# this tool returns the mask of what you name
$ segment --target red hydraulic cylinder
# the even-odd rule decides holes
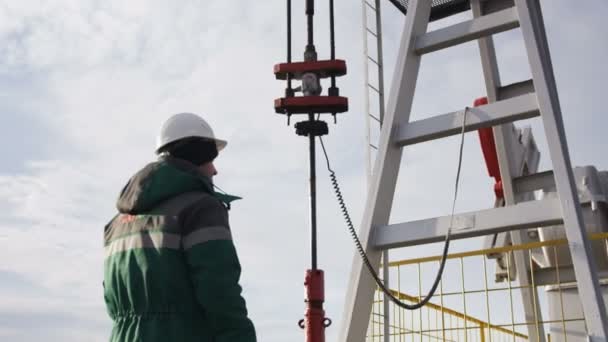
[[[331,324],[331,320],[325,317],[325,312],[323,308],[324,298],[324,274],[322,270],[316,269],[314,270],[306,270],[305,284],[306,306],[305,317],[299,324],[301,328],[305,329],[305,342],[325,342],[325,328]]]
[[[492,127],[478,129],[478,132],[483,153],[489,175],[495,179],[494,191],[496,197],[500,199],[504,197],[502,183],[497,154],[495,141]],[[474,100],[474,106],[476,107],[488,104],[488,100],[487,97],[482,97]]]

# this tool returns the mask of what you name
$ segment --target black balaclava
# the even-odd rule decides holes
[[[196,138],[193,138],[179,141],[166,147],[166,152],[172,157],[188,161],[194,165],[199,166],[214,160],[218,155],[217,147],[215,142],[211,140]]]

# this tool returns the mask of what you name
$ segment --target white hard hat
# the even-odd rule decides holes
[[[156,154],[160,153],[161,149],[169,144],[185,138],[189,138],[198,137],[215,141],[218,151],[222,150],[228,143],[224,140],[216,138],[211,127],[204,119],[197,115],[192,113],[180,113],[172,116],[165,121],[156,140]]]

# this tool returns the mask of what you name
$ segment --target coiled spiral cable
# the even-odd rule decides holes
[[[322,137],[319,137],[321,145],[325,158],[330,178],[339,206],[357,250],[366,267],[378,286],[387,297],[395,304],[403,309],[412,310],[416,310],[421,308],[430,301],[434,295],[442,277],[448,254],[455,209],[459,183],[463,154],[465,126],[468,107],[464,110],[457,172],[456,177],[455,188],[452,206],[450,225],[446,234],[442,257],[438,271],[433,284],[428,294],[416,304],[407,304],[398,299],[384,284],[372,266],[359,239],[351,219],[338,182],[336,174],[331,167],[327,152],[323,142]]]

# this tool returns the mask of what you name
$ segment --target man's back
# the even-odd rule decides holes
[[[115,323],[110,341],[255,341],[255,331],[249,319],[238,281],[240,276],[240,266],[231,237],[226,209],[214,195],[210,183],[186,162],[167,158],[151,164],[136,174],[123,189],[117,205],[120,213],[106,226],[104,237],[106,247],[104,293],[108,311]]]

